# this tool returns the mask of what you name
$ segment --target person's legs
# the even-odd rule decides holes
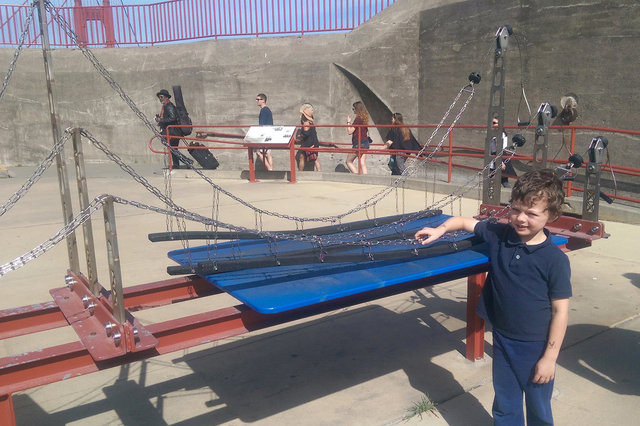
[[[273,159],[270,150],[267,150],[264,157],[265,157],[264,163],[267,170],[271,171],[272,169],[273,171]]]
[[[355,153],[351,153],[347,155],[346,162],[347,167],[351,172],[352,173],[356,173],[357,175],[358,171],[357,169],[354,165],[353,162],[357,156],[356,155]]]
[[[496,365],[496,355],[502,354],[511,373],[517,384],[517,399],[519,419],[517,424],[524,424],[522,409],[522,392],[525,394],[527,426],[552,425],[553,421],[551,409],[551,396],[553,389],[553,381],[543,385],[535,384],[531,382],[535,371],[535,367],[538,361],[544,353],[546,342],[542,341],[520,341],[507,338],[494,331],[494,365]],[[494,388],[497,377],[494,373]],[[494,410],[494,420],[498,423]],[[515,387],[511,392],[516,394]],[[499,393],[496,388],[496,399]],[[505,424],[516,424],[507,421]],[[496,346],[500,352],[496,354]]]
[[[526,383],[524,389],[525,396],[527,425],[532,426],[553,425],[553,419],[551,407],[551,400],[554,384],[554,380],[544,384],[536,384],[531,381],[535,373],[535,366],[544,353],[546,346],[546,341],[540,341],[536,342],[525,342],[528,346],[526,353],[522,356],[523,364],[521,368],[523,379],[528,372]]]
[[[319,157],[315,160],[315,164],[314,166],[316,171],[321,172],[321,166],[319,161]]]
[[[359,161],[360,161],[360,169],[362,173],[363,174],[367,174],[366,158],[366,154],[362,154]]]
[[[305,162],[305,156],[303,152],[302,151],[298,151],[296,154],[296,159],[299,172],[304,170]]]
[[[180,168],[180,159],[178,155],[172,150],[171,152],[172,162],[172,168]],[[180,139],[178,138],[170,137],[169,139],[169,143],[171,147],[176,147],[179,145]]]
[[[178,156],[174,153],[173,152],[171,153],[172,159],[172,168],[177,169],[181,168],[180,164],[180,160]]]
[[[498,333],[494,331],[493,336],[493,358],[492,369],[494,393],[495,393],[492,410],[494,421],[494,425],[515,426],[524,425],[523,400],[523,391],[515,372],[512,368],[510,359],[511,355],[511,349],[508,341]]]
[[[396,155],[396,164],[398,171],[402,174],[406,168],[405,163],[406,159],[407,158],[401,155]]]
[[[261,150],[257,150],[259,151],[256,151],[256,161],[254,162],[258,163],[259,162],[266,168],[264,156],[264,154]]]
[[[526,411],[527,425],[532,426],[553,425],[553,419],[551,407],[551,399],[553,390],[554,380],[545,384],[535,384],[530,382],[525,388]]]

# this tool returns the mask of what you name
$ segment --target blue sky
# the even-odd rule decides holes
[[[110,0],[114,8],[115,39],[117,45],[137,45],[160,44],[216,37],[261,37],[324,31],[347,31],[366,21],[378,12],[392,4],[394,0],[204,0],[167,1],[149,0]],[[25,18],[24,13],[17,15],[10,9],[1,14],[10,20],[0,27],[0,44],[8,46],[17,44],[18,36],[15,32]],[[100,46],[105,44],[105,33],[99,21],[88,21],[88,45]],[[55,48],[69,45],[69,39],[60,36],[60,32],[51,25],[50,30],[50,45]],[[55,7],[65,7],[68,21],[75,0],[49,0]],[[0,0],[0,5],[31,5],[33,0]],[[165,21],[168,16],[184,21],[187,25],[164,26],[158,23]],[[103,0],[83,0],[83,6],[94,6],[103,4]],[[157,3],[164,6],[151,8],[145,7],[131,7],[123,8],[117,6],[143,6]],[[194,7],[202,9],[196,14],[191,13]]]
[[[158,0],[111,0],[111,5],[123,5],[121,4],[129,5],[152,4],[162,2]],[[27,0],[25,3],[25,0],[0,0],[0,5],[22,5],[31,4],[33,0]],[[49,0],[52,5],[57,6],[74,6],[74,0]],[[83,0],[83,6],[90,6],[101,5],[103,1],[95,0]]]

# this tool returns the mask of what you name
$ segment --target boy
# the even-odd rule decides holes
[[[567,327],[569,299],[571,292],[569,259],[553,242],[544,225],[559,218],[564,200],[563,184],[551,169],[531,171],[521,176],[513,187],[507,224],[491,223],[470,218],[452,217],[436,228],[424,228],[415,234],[415,239],[423,239],[422,244],[433,242],[447,232],[462,230],[473,232],[485,240],[489,245],[490,268],[477,309],[478,314],[493,325],[493,363],[492,370],[495,395],[492,409],[495,425],[524,425],[522,395],[525,394],[527,426],[553,424],[551,401],[556,362]]]

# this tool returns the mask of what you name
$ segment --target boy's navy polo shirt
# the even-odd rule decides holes
[[[490,223],[482,220],[475,226],[474,233],[488,243],[490,263],[490,268],[476,312],[483,318],[491,322],[493,328],[508,338],[525,341],[542,341],[547,340],[551,318],[551,299],[571,298],[570,269],[569,259],[553,242],[549,232],[545,229],[546,239],[543,243],[535,245],[525,245],[513,228],[507,224]]]

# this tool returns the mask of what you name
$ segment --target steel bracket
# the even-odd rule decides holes
[[[154,348],[158,345],[157,339],[148,331],[126,310],[126,320],[121,323],[117,321],[113,313],[113,306],[110,293],[97,283],[100,291],[96,297],[89,288],[90,284],[88,279],[82,275],[69,271],[67,277],[67,286],[50,290],[54,301],[68,322],[76,332],[80,340],[95,361],[102,361],[122,356],[130,352],[138,352]]]

